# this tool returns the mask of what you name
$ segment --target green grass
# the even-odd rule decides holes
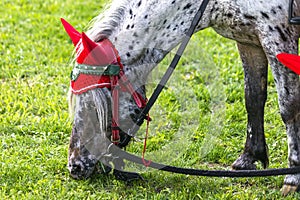
[[[284,177],[254,178],[212,178],[178,175],[152,170],[144,170],[128,164],[129,168],[140,170],[146,181],[129,184],[115,180],[113,176],[96,176],[83,182],[71,179],[66,168],[68,146],[71,124],[69,119],[66,96],[71,68],[69,64],[73,47],[60,24],[60,17],[66,18],[80,30],[84,30],[89,21],[103,8],[105,1],[61,1],[47,0],[17,1],[3,0],[0,7],[0,104],[0,148],[0,199],[278,199],[282,198],[280,191]],[[171,81],[151,113],[153,117],[148,145],[147,157],[153,160],[184,167],[211,169],[230,169],[230,165],[242,151],[245,138],[246,116],[243,94],[243,72],[238,54],[234,43],[215,34],[212,30],[208,29],[194,36]],[[270,151],[270,168],[287,167],[287,147],[284,126],[279,115],[276,91],[270,74],[269,79],[269,95],[266,107],[265,125],[267,141]],[[129,146],[128,150],[140,155],[142,148],[142,142],[135,142]],[[161,74],[171,59],[171,54],[159,66],[155,74]],[[158,78],[154,76],[148,87],[153,88]],[[294,194],[285,199],[300,199],[300,194]],[[143,138],[143,130],[137,136]]]

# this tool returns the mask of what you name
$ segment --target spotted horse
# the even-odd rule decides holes
[[[64,20],[63,23],[76,48],[76,64],[72,73],[70,102],[74,117],[72,134],[70,141],[68,166],[71,176],[78,179],[89,178],[98,168],[98,162],[110,167],[114,158],[109,152],[110,140],[117,128],[113,126],[112,107],[117,104],[118,108],[120,139],[119,147],[126,146],[131,137],[127,134],[141,111],[146,97],[145,90],[145,81],[148,75],[165,56],[183,40],[194,16],[203,0],[114,0],[106,11],[94,19],[92,26],[86,33],[80,33]],[[225,37],[236,41],[244,69],[245,98],[248,121],[246,143],[242,154],[232,165],[233,169],[256,169],[256,161],[260,161],[265,169],[269,163],[267,146],[264,134],[264,108],[267,97],[267,70],[269,64],[273,74],[278,94],[280,112],[282,119],[285,124],[288,140],[288,158],[290,167],[300,166],[300,84],[298,75],[282,65],[275,56],[282,52],[293,54],[298,54],[298,41],[300,30],[299,26],[289,25],[288,20],[288,0],[253,1],[249,0],[210,0],[196,31],[211,27],[219,34]],[[118,102],[112,101],[113,96],[111,80],[106,76],[96,76],[103,72],[101,66],[109,66],[105,72],[110,75],[114,74],[114,66],[120,66],[124,78],[131,87],[125,85],[119,94]],[[283,192],[288,193],[299,189],[300,182],[300,174],[286,176],[284,180]],[[294,5],[294,15],[300,16],[299,0],[295,0]],[[123,161],[118,161],[121,166]]]

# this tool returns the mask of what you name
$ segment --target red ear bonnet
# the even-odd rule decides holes
[[[300,75],[300,56],[293,54],[283,53],[281,53],[277,55],[278,60],[287,67],[299,75]]]
[[[67,33],[71,39],[76,49],[76,59],[77,63],[74,68],[71,75],[71,89],[74,94],[81,94],[90,90],[98,87],[102,88],[104,87],[111,88],[111,79],[109,75],[97,74],[90,74],[81,69],[75,67],[85,67],[85,69],[91,69],[95,70],[100,68],[105,69],[111,64],[118,65],[122,70],[122,65],[117,51],[109,39],[104,39],[98,42],[93,41],[84,33],[80,33],[65,20],[61,18],[61,21]]]
[[[76,56],[77,63],[82,64],[97,66],[103,66],[118,62],[117,61],[117,52],[111,42],[107,39],[101,40],[101,41],[97,43],[93,41],[84,33],[81,34],[65,20],[61,18],[61,21],[66,31],[70,37],[73,43],[76,48],[77,55]]]

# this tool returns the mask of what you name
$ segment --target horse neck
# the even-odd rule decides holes
[[[107,11],[101,16],[95,19],[95,23],[89,33],[92,39],[96,41],[104,37],[108,37],[118,50],[126,72],[130,78],[139,76],[141,80],[146,78],[142,75],[147,75],[164,57],[169,52],[180,43],[190,26],[193,18],[201,3],[195,3],[195,0],[164,0],[160,1],[154,0],[142,1],[128,0],[114,0]],[[197,26],[197,30],[207,27],[209,23],[209,16],[205,14],[201,22],[201,26]]]

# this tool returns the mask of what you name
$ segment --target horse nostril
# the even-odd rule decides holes
[[[68,168],[71,176],[75,179],[85,179],[89,177],[94,171],[95,169],[95,165],[92,161],[88,160],[85,160],[85,162],[83,162],[79,160],[72,162],[69,163]]]
[[[74,164],[72,165],[71,166],[71,171],[70,169],[71,174],[76,174],[77,175],[80,171],[81,173],[82,169],[80,165]]]

